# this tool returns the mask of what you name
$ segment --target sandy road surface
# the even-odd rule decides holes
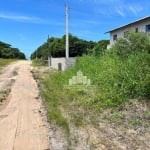
[[[47,124],[46,122],[41,115],[40,110],[42,106],[41,101],[36,98],[38,95],[38,89],[36,83],[33,78],[31,73],[30,72],[30,62],[26,61],[21,61],[16,64],[15,64],[18,68],[18,75],[16,76],[16,80],[12,88],[11,92],[9,96],[10,101],[6,108],[0,111],[0,150],[47,150],[49,149],[49,145],[47,135],[47,127],[46,129]]]
[[[6,67],[1,71],[0,72],[0,91],[5,90],[11,85],[12,80],[13,78],[14,80],[15,76],[13,76],[14,71],[17,71],[18,69],[18,65],[20,65],[16,62],[15,62],[11,64]]]

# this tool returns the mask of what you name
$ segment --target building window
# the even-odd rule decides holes
[[[117,39],[117,34],[113,35],[113,40],[116,41]]]
[[[138,33],[138,28],[135,28],[135,33]]]
[[[146,25],[146,32],[150,32],[150,24],[148,25]]]
[[[128,29],[127,31],[124,32],[124,37],[127,37],[129,33]]]

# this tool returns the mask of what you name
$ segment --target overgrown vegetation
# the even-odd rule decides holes
[[[86,56],[78,59],[75,67],[70,69],[63,73],[58,73],[51,75],[46,83],[47,87],[52,86],[51,91],[61,90],[56,92],[60,93],[59,94],[63,92],[63,86],[68,83],[69,78],[75,75],[78,70],[82,70],[82,71],[92,82],[92,84],[96,86],[96,93],[90,93],[90,91],[87,93],[77,93],[79,92],[70,93],[70,91],[67,91],[67,95],[73,99],[75,99],[86,105],[89,105],[90,108],[95,108],[99,109],[102,107],[114,106],[123,105],[128,99],[133,98],[150,98],[149,92],[150,82],[150,71],[149,54],[141,52],[143,53],[133,54],[128,57],[125,60],[117,56],[108,54],[104,56],[95,58],[96,57]]]
[[[139,52],[145,52],[143,51],[150,53],[150,46],[149,35],[146,34],[141,32],[135,34],[134,32],[129,33],[123,38],[118,39],[117,43],[113,46],[112,51],[114,52],[121,57],[126,57],[130,55],[131,54],[135,54]]]
[[[47,78],[43,82],[41,89],[41,93],[45,100],[48,105],[48,113],[49,119],[54,121],[59,125],[63,126],[66,131],[69,132],[69,128],[68,121],[71,121],[76,126],[82,126],[85,122],[90,120],[92,123],[96,124],[96,121],[94,117],[89,118],[88,114],[93,113],[96,115],[103,111],[107,108],[118,108],[119,110],[123,109],[125,104],[130,100],[134,101],[135,99],[142,100],[150,100],[150,63],[149,44],[150,42],[147,36],[142,33],[136,34],[132,34],[125,38],[119,40],[113,48],[99,56],[98,57],[86,55],[80,58],[78,58],[75,66],[64,72],[53,73],[49,74]],[[92,83],[96,88],[96,90],[85,91],[81,91],[69,90],[64,89],[64,85],[68,85],[69,79],[75,76],[78,70],[82,71],[84,75],[91,79]],[[125,116],[121,113],[113,115],[109,120],[113,121],[117,119],[123,120]],[[137,118],[133,118],[130,122],[131,125],[143,124]],[[121,41],[127,41],[131,48],[125,52],[127,43]],[[69,114],[69,120],[67,120],[65,114]],[[144,44],[143,41],[147,41]]]
[[[105,50],[106,50],[108,43],[109,45],[109,40],[100,40],[94,47],[91,52],[91,54],[95,55],[93,56],[97,56],[104,55],[105,54]]]

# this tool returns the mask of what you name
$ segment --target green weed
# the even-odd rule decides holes
[[[129,123],[130,124],[133,126],[138,126],[143,124],[143,121],[141,119],[137,118],[134,118],[130,120]]]
[[[3,67],[17,60],[15,59],[4,59],[0,58],[0,71],[2,68]]]

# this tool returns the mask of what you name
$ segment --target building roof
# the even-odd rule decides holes
[[[150,19],[150,16],[146,16],[148,17],[145,17],[141,19],[139,19],[133,22],[127,24],[119,27],[106,32],[105,33],[105,34],[108,33],[112,32],[119,29],[129,26],[133,24],[138,23],[144,20]]]

